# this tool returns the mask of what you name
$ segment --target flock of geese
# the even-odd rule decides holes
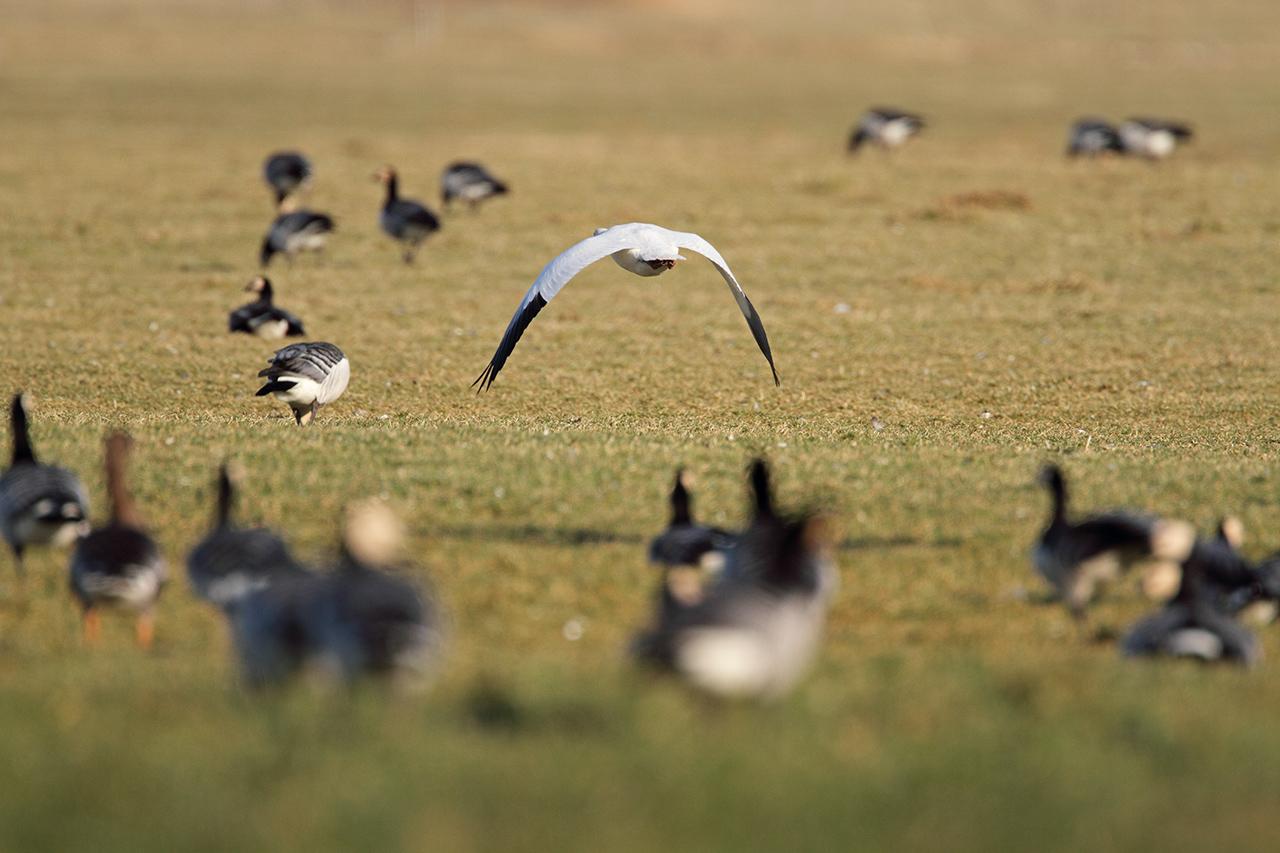
[[[401,524],[384,505],[371,501],[348,507],[334,556],[327,566],[305,566],[276,532],[235,523],[239,467],[225,463],[218,472],[213,522],[207,535],[190,550],[185,563],[191,592],[225,615],[244,682],[254,688],[282,684],[309,672],[324,672],[347,682],[380,675],[398,684],[424,684],[440,665],[448,632],[445,611],[433,589],[408,582]],[[639,664],[677,674],[695,688],[722,697],[777,697],[795,686],[816,655],[837,576],[828,521],[820,514],[779,509],[766,460],[756,458],[747,471],[748,517],[738,530],[703,525],[695,520],[690,492],[682,469],[671,487],[669,525],[649,543],[648,560],[660,569],[651,624],[636,634],[630,650]],[[1119,511],[1071,519],[1063,471],[1051,465],[1040,476],[1052,499],[1049,520],[1033,547],[1032,566],[1051,592],[1081,624],[1105,589],[1132,573],[1140,574],[1142,591],[1161,605],[1122,636],[1119,649],[1127,656],[1163,655],[1252,664],[1259,658],[1259,645],[1247,625],[1274,621],[1280,596],[1280,554],[1255,563],[1241,555],[1242,528],[1235,519],[1225,519],[1214,536],[1202,537],[1186,522]],[[11,403],[12,458],[0,481],[0,529],[21,575],[30,547],[72,547],[68,584],[81,611],[86,642],[97,642],[104,608],[133,614],[138,645],[152,645],[156,605],[168,579],[167,564],[127,486],[131,437],[115,431],[105,440],[104,459],[110,510],[106,524],[91,528],[88,496],[75,473],[39,460],[32,444],[27,398],[19,392]],[[520,302],[488,364],[472,385],[489,389],[534,318],[582,269],[607,257],[638,277],[661,276],[692,252],[707,258],[725,281],[777,385],[780,381],[762,320],[722,255],[701,236],[644,222],[599,229],[548,262]],[[257,396],[272,396],[289,406],[298,425],[311,424],[320,408],[340,398],[350,381],[350,362],[333,343],[314,341],[286,345],[270,358]],[[294,151],[270,155],[263,170],[279,211],[261,245],[263,272],[275,256],[322,249],[335,224],[330,215],[297,207],[293,200],[314,174],[309,160]],[[1160,160],[1192,134],[1182,123],[1133,118],[1116,127],[1098,119],[1082,119],[1071,127],[1068,153],[1075,157],[1119,153]],[[401,245],[407,264],[442,223],[423,203],[400,196],[397,170],[387,166],[374,175],[386,187],[378,227]],[[302,319],[276,305],[272,282],[263,274],[246,286],[255,299],[231,312],[228,330],[272,341],[307,335]],[[848,144],[852,152],[867,144],[895,149],[926,127],[923,117],[899,110],[876,108],[862,116]],[[479,204],[508,190],[480,164],[459,161],[445,169],[440,180],[442,204]]]

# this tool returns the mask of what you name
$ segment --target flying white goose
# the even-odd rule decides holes
[[[593,236],[570,247],[546,265],[523,299],[512,318],[491,361],[472,385],[484,390],[490,387],[511,354],[524,331],[541,310],[571,279],[588,266],[608,256],[624,269],[641,276],[656,276],[672,268],[678,260],[686,260],[680,253],[681,248],[687,249],[705,257],[716,267],[730,288],[759,348],[768,361],[776,384],[780,383],[763,323],[726,262],[713,246],[697,234],[675,231],[648,223],[630,223],[596,230]]]

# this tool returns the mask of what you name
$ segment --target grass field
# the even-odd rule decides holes
[[[1245,519],[1252,554],[1279,547],[1275,315],[1280,236],[1280,9],[1266,0],[1199,3],[877,2],[423,3],[183,2],[5,3],[0,58],[0,392],[33,391],[36,449],[82,473],[101,511],[100,437],[116,424],[137,436],[135,491],[175,570],[151,655],[133,648],[125,622],[109,622],[102,648],[82,649],[61,553],[39,553],[22,584],[0,565],[0,850],[428,850],[1274,849],[1273,805],[1280,780],[1280,682],[1273,661],[1251,673],[1120,661],[1111,645],[1083,641],[1060,608],[1039,607],[1026,553],[1046,507],[1032,477],[1044,459],[1062,460],[1084,506],[1128,504],[1183,516],[1207,529],[1223,511]],[[238,690],[221,620],[187,592],[181,560],[209,522],[214,466],[231,455],[250,469],[243,515],[281,528],[308,559],[329,553],[343,502],[383,494],[409,524],[414,555],[448,604],[454,629],[449,666],[425,698],[295,692],[261,699]],[[743,518],[743,465],[761,451],[775,462],[783,501],[829,508],[841,531],[841,582],[820,664],[793,698],[767,707],[717,707],[631,671],[622,652],[650,602],[644,541],[664,524],[668,476],[682,462],[697,475],[698,510],[720,524]],[[273,212],[258,170],[267,151],[302,148],[318,167],[309,202],[339,220],[328,253],[273,270],[279,301],[352,359],[351,389],[309,429],[297,430],[284,406],[252,397],[269,344],[224,333]],[[546,260],[596,227],[637,219],[700,232],[723,251],[766,321],[784,384],[777,390],[717,274],[697,259],[650,281],[603,264],[582,275],[540,316],[489,394],[470,391],[517,302]],[[514,188],[477,214],[456,212],[411,268],[376,227],[378,165],[399,166],[403,193],[436,204],[439,169],[453,158],[481,159]],[[1070,163],[1062,157],[1067,122],[1086,113],[1190,118],[1200,136],[1169,163]],[[932,128],[898,156],[843,156],[843,141],[859,110],[880,101],[924,111]],[[1098,608],[1098,624],[1121,628],[1146,606],[1128,589]],[[586,627],[575,643],[561,629],[574,618]]]

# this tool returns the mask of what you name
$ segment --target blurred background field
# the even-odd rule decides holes
[[[104,648],[82,650],[61,553],[36,555],[25,583],[0,570],[0,849],[774,850],[779,849],[1271,849],[1280,767],[1280,679],[1271,660],[1252,673],[1121,662],[1109,644],[1087,643],[1059,609],[1039,605],[1026,554],[1046,507],[1031,479],[1042,460],[1062,458],[1082,505],[1155,507],[1209,528],[1224,511],[1244,518],[1253,554],[1280,547],[1274,321],[1280,239],[1280,8],[1271,2],[728,2],[8,2],[0,4],[0,389],[32,391],[36,450],[81,472],[101,511],[100,436],[114,424],[138,436],[135,494],[175,568],[150,656],[131,647],[125,623],[108,623]],[[296,692],[259,699],[237,690],[223,625],[186,591],[181,558],[208,524],[214,466],[230,455],[250,469],[242,515],[283,528],[304,557],[326,554],[345,500],[383,494],[410,525],[414,555],[450,607],[454,631],[449,667],[426,698]],[[783,502],[830,507],[842,533],[841,583],[819,667],[791,700],[763,708],[711,706],[626,666],[625,641],[646,616],[655,575],[643,562],[645,539],[664,524],[669,474],[682,462],[697,475],[697,509],[718,524],[742,519],[744,463],[760,451],[775,461]],[[273,212],[260,162],[278,148],[300,148],[317,165],[308,203],[339,221],[327,254],[272,268],[279,301],[352,359],[351,390],[303,431],[280,405],[251,397],[270,345],[224,333]],[[766,321],[784,384],[776,390],[717,274],[697,259],[653,281],[593,267],[542,313],[489,394],[470,392],[520,297],[546,260],[596,227],[634,219],[700,232],[724,253]],[[376,227],[379,165],[399,167],[403,193],[437,206],[439,170],[455,158],[483,161],[514,190],[475,214],[458,210],[410,268]],[[1187,118],[1199,136],[1167,163],[1066,161],[1069,121],[1090,114]],[[883,103],[924,112],[931,127],[900,153],[844,156],[844,139],[863,107]],[[1146,606],[1127,588],[1098,610],[1098,624],[1120,629]]]

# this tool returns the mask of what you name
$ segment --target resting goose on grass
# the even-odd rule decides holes
[[[269,156],[264,164],[264,178],[275,194],[277,206],[284,202],[286,198],[304,185],[312,175],[312,169],[308,160],[300,153],[288,151],[275,153]]]
[[[145,531],[135,503],[127,487],[125,476],[126,462],[133,441],[124,433],[114,433],[106,439],[106,478],[112,514],[107,525],[95,529],[77,543],[70,566],[70,583],[72,591],[82,608],[84,633],[87,642],[96,643],[100,630],[99,608],[105,606],[122,608],[134,612],[137,643],[145,649],[151,646],[153,638],[153,609],[167,578],[167,566],[155,542]]]
[[[666,596],[660,604],[655,627],[637,637],[631,650],[642,663],[676,673],[697,689],[723,698],[773,698],[787,693],[805,673],[818,650],[829,600],[837,582],[824,521],[809,515],[783,516],[773,510],[766,464],[760,459],[752,465],[751,480],[758,510],[729,558],[742,569],[709,589],[698,603],[684,606]]]
[[[1161,160],[1172,154],[1178,146],[1190,141],[1193,135],[1192,129],[1185,123],[1149,118],[1129,118],[1121,124],[1118,132],[1125,151],[1127,153],[1153,160]]]
[[[1108,122],[1097,118],[1080,118],[1070,127],[1067,155],[1071,157],[1095,157],[1108,153],[1124,153],[1124,147],[1117,129]]]
[[[265,269],[276,254],[283,253],[289,259],[302,251],[321,251],[325,246],[328,236],[334,229],[334,221],[329,215],[304,209],[290,212],[282,212],[273,222],[264,238],[260,252],[260,265]]]
[[[78,478],[68,470],[39,462],[32,447],[24,395],[20,393],[13,398],[11,405],[12,448],[11,465],[0,477],[0,531],[12,551],[19,574],[23,571],[25,550],[29,547],[48,545],[65,547],[88,532],[89,500]]]
[[[290,406],[298,425],[304,425],[312,422],[319,408],[336,400],[344,393],[349,383],[350,369],[348,360],[337,346],[324,342],[308,342],[290,345],[276,352],[269,361],[269,366],[258,373],[258,377],[264,377],[269,381],[257,391],[255,396],[272,395]]]
[[[1148,593],[1154,595],[1171,594],[1177,583],[1177,566],[1190,552],[1195,542],[1195,530],[1186,522],[1155,519],[1122,512],[1111,512],[1074,521],[1069,519],[1067,489],[1063,473],[1055,464],[1042,469],[1039,481],[1052,493],[1050,520],[1035,544],[1032,555],[1034,568],[1054,589],[1076,618],[1083,618],[1085,609],[1100,586],[1115,580],[1137,563],[1154,562],[1148,574]]]
[[[195,595],[225,611],[230,611],[251,594],[283,578],[292,578],[306,572],[293,558],[284,542],[274,532],[264,528],[245,528],[234,524],[232,514],[239,468],[224,464],[218,472],[216,510],[213,528],[187,556],[188,577]]]
[[[405,263],[412,263],[421,243],[440,228],[440,222],[434,213],[417,201],[401,198],[399,194],[398,175],[393,167],[387,166],[376,173],[375,178],[386,186],[386,196],[379,217],[380,228],[392,238],[404,244],[406,248],[403,257]]]
[[[447,167],[442,174],[441,181],[443,205],[447,210],[455,199],[467,202],[473,210],[482,200],[508,193],[507,185],[495,178],[480,164],[468,162],[456,162]]]
[[[511,320],[491,360],[482,373],[472,384],[482,390],[489,388],[507,361],[525,330],[542,309],[573,277],[595,262],[610,256],[623,269],[643,277],[657,276],[672,268],[676,262],[685,259],[680,253],[682,247],[703,256],[715,266],[729,287],[760,350],[768,362],[776,385],[780,383],[763,323],[724,259],[711,244],[696,234],[673,231],[653,224],[631,223],[596,230],[594,235],[568,248],[546,265],[524,297]]]
[[[869,109],[860,119],[850,138],[848,147],[849,153],[856,153],[864,144],[873,143],[885,150],[897,149],[910,138],[918,134],[925,126],[925,120],[918,115],[891,108],[878,107]]]
[[[229,316],[229,330],[233,333],[239,332],[255,335],[266,340],[278,340],[288,336],[300,336],[305,334],[302,322],[298,317],[283,309],[276,307],[273,303],[273,288],[270,280],[259,275],[245,287],[246,291],[256,293],[259,298],[231,312]]]

